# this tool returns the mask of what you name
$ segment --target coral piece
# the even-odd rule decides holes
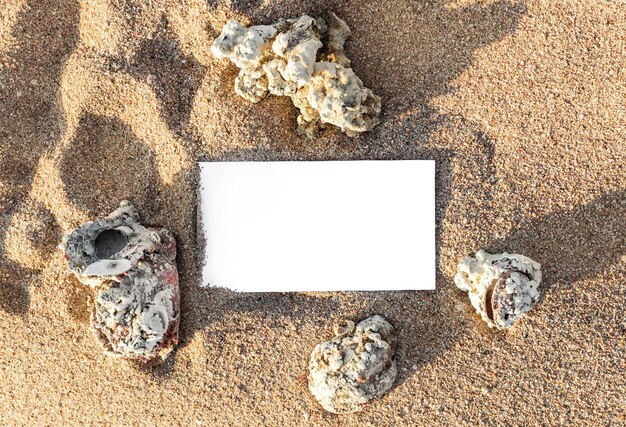
[[[506,329],[511,327],[517,319],[532,308],[539,298],[538,288],[542,277],[540,264],[523,255],[505,253],[492,255],[480,249],[474,258],[469,256],[459,264],[457,273],[454,280],[458,288],[468,292],[471,303],[478,313],[489,326],[499,329]]]
[[[374,127],[379,121],[378,116],[381,109],[381,99],[365,86],[349,66],[351,61],[344,54],[344,43],[350,32],[347,24],[333,13],[329,13],[325,18],[314,18],[304,15],[296,19],[280,20],[272,25],[245,27],[231,19],[224,27],[220,36],[214,41],[211,50],[218,59],[228,58],[241,70],[235,81],[235,93],[252,102],[258,102],[268,94],[291,97],[295,106],[301,110],[298,119],[298,130],[312,139],[324,124],[331,124],[338,127],[349,136],[355,136]]]
[[[317,345],[311,355],[309,366],[309,389],[325,410],[335,413],[347,413],[360,411],[367,402],[382,395],[392,387],[397,374],[396,363],[394,359],[395,349],[395,336],[393,326],[378,314],[362,321],[355,327],[354,322],[346,321],[334,327],[336,337],[329,341]]]
[[[128,201],[123,201],[117,209],[104,219],[88,222],[65,237],[61,245],[68,267],[82,283],[95,288],[95,301],[91,316],[92,329],[98,341],[108,355],[148,361],[160,356],[164,360],[178,342],[179,312],[179,297],[178,274],[176,266],[176,242],[170,231],[159,228],[147,228],[140,224],[138,212]]]

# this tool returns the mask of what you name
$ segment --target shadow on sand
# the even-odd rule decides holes
[[[608,192],[593,199],[587,203],[570,210],[558,211],[521,222],[512,233],[502,239],[494,240],[486,248],[493,252],[506,251],[526,254],[542,264],[543,278],[542,282],[543,294],[550,292],[553,287],[571,287],[574,282],[594,277],[601,274],[612,266],[618,264],[626,253],[626,236],[624,229],[626,222],[626,190]],[[587,266],[581,269],[581,265]]]
[[[61,134],[60,124],[63,120],[63,112],[56,100],[59,82],[65,59],[76,44],[78,37],[79,6],[77,2],[70,0],[54,1],[27,1],[10,33],[18,42],[5,54],[0,52],[0,59],[7,65],[0,69],[0,185],[3,195],[0,205],[0,263],[0,308],[8,313],[27,314],[30,303],[29,286],[40,275],[38,270],[6,258],[6,231],[18,208],[28,193],[39,157]],[[33,236],[43,251],[54,253],[57,241],[57,230],[53,220]],[[36,215],[45,214],[44,210],[37,206]]]

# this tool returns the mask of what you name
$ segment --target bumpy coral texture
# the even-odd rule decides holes
[[[129,202],[123,201],[119,208],[103,219],[89,222],[73,231],[66,237],[61,245],[69,268],[81,282],[95,288],[95,300],[91,315],[92,330],[107,355],[147,361],[160,357],[165,359],[178,342],[179,312],[179,296],[178,275],[175,261],[176,245],[173,235],[167,229],[147,228],[140,224],[138,212]]]
[[[348,413],[360,411],[367,402],[382,395],[392,387],[397,374],[397,369],[394,357],[395,351],[395,336],[393,326],[378,314],[362,321],[356,327],[350,320],[335,327],[336,338],[316,346],[311,355],[309,366],[309,389],[324,409],[334,413]]]
[[[539,300],[538,288],[542,277],[540,264],[523,255],[505,253],[493,255],[481,250],[476,253],[476,257],[468,257],[459,264],[459,268],[454,280],[457,287],[469,293],[470,301],[477,312],[489,326],[499,329],[508,329]]]
[[[251,102],[259,102],[268,94],[291,97],[295,106],[299,108],[298,131],[313,139],[323,124],[330,124],[338,127],[350,137],[372,129],[379,121],[378,117],[381,109],[381,99],[365,86],[349,66],[351,61],[344,54],[344,42],[351,32],[345,22],[330,12],[325,18],[312,18],[306,15],[296,19],[281,20],[272,25],[245,27],[231,19],[224,27],[220,36],[214,42],[211,49],[216,58],[229,58],[240,70],[235,82],[235,92]]]

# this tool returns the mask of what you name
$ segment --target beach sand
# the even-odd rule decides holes
[[[626,265],[626,5],[620,1],[458,0],[317,2],[288,0],[215,2],[210,0],[148,1],[1,0],[0,7],[0,425],[148,425],[267,426],[568,425],[626,425],[625,337]],[[437,164],[438,286],[435,292],[244,294],[200,288],[195,189],[197,160],[307,160],[311,159],[435,159]],[[68,273],[57,247],[63,234],[82,223],[109,213],[123,198],[133,201],[145,224],[168,226],[178,237],[182,303],[181,344],[163,365],[145,366],[104,356],[89,331],[89,290]],[[270,97],[255,105],[238,97],[232,89],[237,68],[211,56],[210,45],[229,17],[256,24],[333,10],[353,29],[346,48],[356,74],[384,100],[381,125],[354,140],[329,129],[313,142],[294,133],[297,113],[288,98]],[[399,375],[394,389],[360,413],[338,416],[324,412],[307,390],[307,359],[315,344],[330,337],[332,323],[343,318],[358,320],[375,313],[383,315],[397,327]],[[543,264],[542,300],[509,332],[491,331],[473,311],[466,295],[452,284],[458,261],[480,249],[523,253]]]

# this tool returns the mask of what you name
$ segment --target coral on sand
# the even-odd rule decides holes
[[[335,339],[316,345],[311,355],[309,365],[309,389],[325,410],[335,413],[347,413],[360,411],[367,402],[381,396],[391,388],[397,375],[397,369],[394,357],[395,351],[395,336],[393,326],[378,314],[362,321],[355,326],[354,322],[345,321],[335,327]]]
[[[211,50],[216,57],[229,59],[241,70],[235,81],[235,91],[243,98],[256,103],[268,95],[289,96],[300,111],[298,119],[298,130],[313,139],[323,124],[330,124],[338,127],[350,137],[372,129],[379,121],[378,116],[381,109],[381,99],[365,86],[350,67],[350,61],[344,53],[344,43],[350,32],[347,24],[333,13],[329,13],[325,18],[314,18],[304,15],[296,19],[282,19],[274,24],[245,27],[232,19],[223,27],[221,35],[214,41]]]

